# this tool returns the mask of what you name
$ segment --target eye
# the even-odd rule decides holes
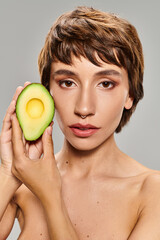
[[[59,85],[64,87],[67,88],[72,87],[72,84],[74,84],[72,81],[68,80],[61,80],[60,82],[59,80]]]
[[[105,82],[102,82],[98,85],[102,85],[103,87],[104,88],[109,89],[114,87],[116,85],[112,82],[108,81],[103,81]]]

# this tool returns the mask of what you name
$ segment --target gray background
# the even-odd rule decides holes
[[[138,106],[135,113],[129,123],[118,136],[116,135],[117,142],[120,148],[126,153],[134,158],[141,163],[150,168],[160,170],[160,154],[159,149],[160,125],[160,107],[159,109],[160,98],[159,94],[160,88],[160,66],[159,62],[160,46],[160,27],[159,0],[145,1],[147,0],[136,0],[132,1],[128,0],[96,0],[73,0],[69,1],[61,0],[56,1],[52,0],[16,0],[12,1],[6,0],[0,0],[0,71],[1,75],[0,84],[0,127],[1,127],[5,112],[18,85],[23,85],[25,81],[39,82],[39,77],[37,63],[37,57],[44,43],[47,32],[56,18],[64,12],[69,11],[80,5],[85,5],[92,6],[101,10],[106,11],[114,12],[127,19],[137,28],[144,48],[145,64],[145,69],[144,84],[145,96]],[[63,141],[63,137],[55,121],[53,137],[55,152],[59,151]],[[17,239],[19,232],[19,228],[17,221],[8,240],[12,240]]]

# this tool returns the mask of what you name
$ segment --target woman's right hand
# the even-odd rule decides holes
[[[11,118],[12,116],[15,111],[16,103],[18,96],[23,89],[23,88],[29,84],[31,83],[27,82],[24,85],[24,87],[21,87],[21,86],[17,88],[12,100],[7,110],[6,114],[4,118],[1,132],[0,137],[0,156],[1,162],[0,169],[6,174],[10,176],[14,176],[13,175],[11,171],[12,163],[12,156],[13,152],[12,151],[12,138],[11,140],[12,133],[12,129]]]

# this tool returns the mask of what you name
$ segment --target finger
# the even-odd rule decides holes
[[[31,84],[32,83],[28,81],[24,83],[24,87],[25,87]]]
[[[13,153],[16,158],[19,159],[20,156],[22,158],[25,154],[25,152],[23,142],[22,135],[22,131],[20,127],[17,119],[15,114],[13,114],[12,117],[12,139]]]
[[[10,143],[11,141],[11,130],[10,130],[3,132],[4,131],[1,132],[0,137],[0,143],[3,144]]]
[[[28,143],[25,138],[22,132],[22,140],[25,151],[25,154],[28,158],[28,149],[27,146],[28,148]]]
[[[21,87],[20,85],[16,90],[16,91],[8,108],[4,119],[3,122],[2,131],[6,131],[10,129],[11,127],[11,117],[15,110],[16,106],[16,101],[19,95],[23,89],[22,85]],[[27,84],[29,84],[29,82],[24,83]]]
[[[31,84],[31,82],[27,81],[24,83],[24,87],[21,86],[17,87],[17,88],[12,100],[15,100],[16,101],[19,95],[22,91],[27,85]]]
[[[17,87],[16,91],[12,99],[13,100],[17,101],[17,99],[19,95],[23,89],[23,88],[24,87],[20,86],[18,87]]]
[[[47,127],[43,134],[42,138],[43,150],[44,157],[49,157],[49,156],[53,157],[54,155],[54,150],[52,136],[52,126],[48,126],[50,127]]]
[[[9,130],[11,127],[11,117],[15,110],[16,101],[14,100],[13,99],[9,106],[7,110],[6,114],[4,118],[2,128],[2,132],[5,131],[5,132]]]
[[[51,121],[50,126],[53,126],[54,123],[55,122]]]
[[[23,145],[26,145],[26,140],[23,134],[22,133],[22,137]]]
[[[26,142],[25,149],[26,149],[25,153],[28,158],[29,156],[29,144],[30,143]]]
[[[15,93],[10,104],[8,108],[5,116],[3,122],[2,128],[2,132],[7,131],[11,128],[11,117],[12,115],[15,111],[16,105],[16,101],[19,95],[24,88],[25,87],[30,84],[32,83],[28,82],[25,82],[24,87],[20,86],[17,88]]]

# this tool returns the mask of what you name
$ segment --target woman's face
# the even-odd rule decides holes
[[[132,99],[128,96],[129,89],[127,72],[123,68],[102,62],[100,67],[93,64],[90,61],[83,57],[79,59],[74,56],[72,65],[68,65],[61,62],[52,63],[51,69],[50,86],[50,91],[54,99],[56,111],[55,112],[57,121],[67,141],[74,147],[79,150],[90,150],[102,144],[113,134],[121,119],[124,108],[129,109],[132,105]],[[95,130],[82,130],[75,128],[71,128],[70,126],[77,123],[93,125],[99,129]],[[83,120],[80,115],[87,116]]]

